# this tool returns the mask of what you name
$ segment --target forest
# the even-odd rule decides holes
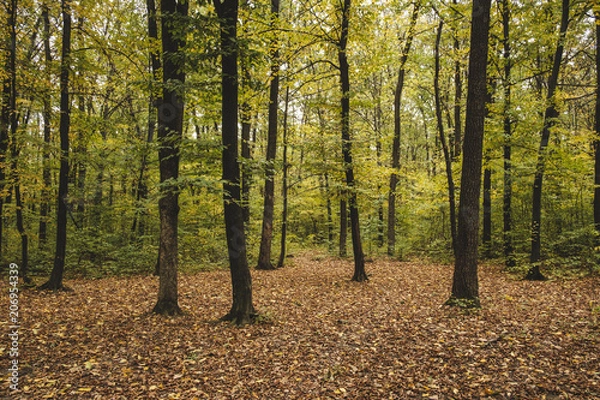
[[[16,368],[5,386],[20,398],[334,398],[595,398],[600,395],[600,335],[600,7],[595,0],[328,0],[320,2],[308,0],[100,0],[6,0],[1,3],[0,102],[0,253],[1,289],[8,294],[6,331],[17,336],[0,350],[0,358]],[[66,356],[53,357],[56,348],[68,351]],[[172,338],[160,352],[161,336]]]

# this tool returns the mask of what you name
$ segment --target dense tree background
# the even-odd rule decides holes
[[[390,226],[395,234],[391,255],[401,259],[424,256],[449,261],[454,257],[446,167],[450,166],[459,189],[462,164],[461,139],[465,114],[471,2],[393,0],[388,2],[353,1],[347,40],[342,53],[349,63],[349,118],[354,186],[347,188],[341,143],[339,45],[342,29],[341,1],[281,1],[277,15],[271,13],[272,1],[241,1],[238,21],[240,134],[243,205],[250,213],[244,227],[250,265],[256,265],[260,245],[265,181],[274,180],[273,245],[280,246],[282,209],[281,183],[285,166],[287,201],[287,252],[318,247],[334,253],[348,228],[344,206],[353,194],[360,209],[362,249],[367,256],[386,254]],[[158,201],[162,190],[159,173],[153,102],[162,91],[152,67],[151,55],[161,51],[159,42],[148,35],[148,9],[145,1],[70,1],[72,19],[69,91],[70,110],[68,196],[63,199],[66,215],[65,274],[97,277],[109,274],[151,273],[155,269],[159,243]],[[0,77],[4,86],[0,147],[1,263],[23,260],[23,237],[27,238],[30,273],[48,277],[55,261],[57,204],[61,155],[60,119],[61,47],[64,36],[60,3],[29,0],[4,3],[0,10],[2,21],[11,22],[11,4],[17,4],[15,68],[11,68],[10,31],[3,23]],[[488,66],[488,90],[491,97],[485,125],[484,162],[489,174],[491,237],[485,254],[524,272],[530,268],[532,190],[552,68],[561,16],[561,0],[521,2],[492,1]],[[553,96],[554,115],[545,156],[544,185],[541,195],[540,264],[544,271],[598,271],[593,211],[596,83],[596,27],[591,1],[572,1],[560,72]],[[179,268],[188,271],[222,266],[228,263],[224,224],[221,160],[221,59],[219,21],[212,2],[190,2],[186,47],[175,56],[185,60],[185,109],[177,183],[179,199]],[[279,122],[274,161],[268,160],[269,92],[275,50],[277,54]],[[394,105],[399,72],[403,74],[398,161],[393,156],[395,132]],[[394,177],[394,223],[387,224],[390,179]],[[437,53],[439,103],[437,119],[434,77]],[[438,134],[441,123],[447,138],[448,160]],[[13,97],[16,110],[11,110],[11,71],[15,71]]]

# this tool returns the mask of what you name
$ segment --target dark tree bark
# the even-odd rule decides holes
[[[220,20],[220,25],[222,76],[222,153],[225,224],[232,284],[233,304],[228,314],[224,316],[221,320],[230,321],[238,325],[242,325],[253,321],[257,315],[252,302],[252,280],[247,260],[246,239],[244,225],[243,211],[241,206],[240,173],[238,154],[238,81],[237,58],[238,60],[237,22],[239,5],[238,0],[213,0]]]
[[[266,156],[265,183],[262,228],[261,242],[259,254],[257,269],[268,270],[275,269],[271,261],[271,247],[273,231],[274,201],[274,187],[275,169],[274,165],[277,149],[278,110],[279,96],[279,52],[277,39],[273,39],[271,43],[271,73],[268,118],[268,135]],[[279,17],[279,0],[271,0],[271,28],[274,29]]]
[[[490,20],[490,6],[491,0],[474,0],[471,27],[467,98],[465,135],[463,145],[463,166],[462,170],[455,267],[454,272],[451,298],[449,304],[472,306],[479,307],[479,292],[477,272],[479,228],[479,209],[481,185],[482,154],[483,150],[484,124],[486,113],[486,98],[488,39]]]
[[[538,156],[534,178],[533,189],[531,236],[531,250],[530,261],[532,265],[526,276],[527,280],[544,280],[546,279],[540,270],[541,248],[542,187],[548,146],[551,131],[555,124],[559,114],[556,108],[555,92],[557,87],[561,63],[564,50],[564,43],[569,20],[569,8],[570,4],[569,0],[563,0],[560,28],[560,32],[557,47],[554,56],[552,71],[547,84],[548,89],[546,96],[547,107],[544,113],[544,119]]]
[[[186,76],[184,63],[180,54],[185,45],[185,29],[181,33],[181,25],[186,23],[182,20],[187,17],[189,3],[185,1],[171,0],[162,0],[160,8],[161,12],[161,34],[163,61],[163,81],[162,96],[158,109],[158,124],[159,160],[161,191],[159,202],[160,230],[159,271],[159,285],[158,300],[153,310],[154,313],[165,315],[178,315],[182,313],[178,303],[178,241],[179,187],[178,180],[179,174],[180,146],[183,130],[183,119],[184,107],[183,88]]]
[[[440,59],[439,50],[444,21],[440,20],[436,37],[435,54],[434,83],[434,91],[437,128],[443,152],[448,186],[448,193],[451,237],[453,253],[456,254],[456,249],[457,235],[456,228],[457,224],[456,219],[456,213],[455,186],[452,169],[452,159],[448,142],[445,135],[442,111],[442,103],[440,93],[440,85],[439,81],[440,67]]]
[[[510,33],[511,4],[509,0],[502,0],[501,5],[501,11],[503,30],[503,53],[504,69],[502,78],[504,90],[503,121],[503,131],[504,137],[503,150],[504,160],[503,171],[504,175],[503,190],[503,248],[506,267],[512,267],[516,265],[512,237],[512,163],[511,159],[512,155],[512,130],[511,107],[512,67]]]
[[[351,0],[343,0],[341,34],[338,50],[338,56],[340,72],[341,95],[341,116],[342,138],[342,150],[344,166],[346,178],[346,184],[348,188],[348,207],[350,212],[351,228],[354,262],[354,274],[351,280],[361,282],[368,279],[365,269],[364,252],[363,254],[360,232],[359,211],[357,201],[357,195],[355,186],[354,171],[352,155],[352,142],[350,136],[350,92],[349,67],[346,50],[348,41],[349,21]]]
[[[394,97],[394,132],[392,150],[392,163],[391,161],[392,172],[390,178],[390,189],[388,197],[388,245],[387,254],[392,257],[395,253],[396,233],[396,190],[399,178],[398,177],[400,166],[401,123],[401,114],[402,98],[406,69],[406,65],[415,33],[415,28],[419,13],[420,7],[420,1],[414,3],[410,23],[400,59],[400,63]]]
[[[282,160],[283,166],[282,189],[282,200],[283,204],[282,211],[281,238],[280,251],[277,268],[282,268],[285,264],[287,240],[288,214],[288,172],[289,168],[288,161],[288,122],[289,100],[289,85],[286,88],[284,112],[283,117],[283,153]]]
[[[71,35],[71,9],[67,0],[62,0],[61,7],[63,22],[60,79],[60,119],[59,123],[60,145],[60,161],[59,182],[57,208],[57,223],[56,246],[54,262],[53,268],[49,280],[40,287],[41,289],[56,290],[65,289],[62,283],[65,265],[65,261],[67,238],[67,212],[68,190],[69,168],[69,147],[70,113],[69,83],[70,73]]]
[[[38,231],[38,244],[40,249],[44,248],[47,242],[47,227],[48,217],[50,210],[50,205],[49,201],[51,190],[50,152],[51,134],[51,103],[49,98],[49,94],[43,95],[43,109],[42,113],[43,123],[43,131],[44,147],[42,153],[42,179],[43,183],[42,196],[40,207],[40,217]],[[50,26],[48,6],[45,2],[42,7],[43,35],[43,40],[45,73],[49,74],[52,58],[50,44]]]
[[[594,173],[594,182],[595,186],[593,203],[594,207],[594,222],[596,231],[600,234],[600,10],[596,10],[595,14],[596,30],[596,56],[595,54],[597,80],[596,87],[595,112],[595,129],[596,137],[594,141],[594,153],[595,158]]]

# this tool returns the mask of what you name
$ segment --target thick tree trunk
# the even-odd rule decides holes
[[[180,147],[183,131],[183,117],[184,109],[183,86],[185,82],[185,66],[180,57],[176,57],[185,45],[185,33],[180,32],[181,26],[185,22],[181,20],[187,17],[189,3],[175,0],[161,0],[162,49],[163,53],[163,82],[162,97],[158,110],[158,123],[159,161],[161,189],[161,196],[159,200],[160,232],[159,269],[159,285],[158,300],[153,310],[154,313],[165,315],[178,315],[182,313],[178,303],[178,242],[179,186],[178,181],[179,173]]]
[[[547,107],[544,113],[544,119],[538,156],[534,178],[533,189],[531,235],[531,253],[530,257],[531,267],[527,274],[526,279],[531,280],[544,280],[545,278],[541,272],[539,263],[541,258],[541,228],[542,206],[542,189],[548,145],[551,131],[556,122],[555,120],[558,116],[558,112],[556,108],[555,93],[558,84],[558,80],[564,49],[564,43],[569,20],[569,0],[563,0],[559,39],[554,56],[552,71],[547,85],[548,89],[546,97]]]
[[[271,247],[273,231],[274,201],[274,188],[275,168],[274,164],[276,156],[277,148],[278,110],[279,96],[279,53],[277,40],[273,39],[271,43],[272,54],[271,55],[271,74],[269,104],[268,117],[268,135],[266,157],[266,171],[262,228],[261,242],[258,260],[257,269],[268,270],[275,269],[271,261]],[[274,29],[279,17],[279,0],[271,0],[271,28]]]
[[[63,24],[61,59],[60,86],[60,120],[59,124],[60,144],[60,161],[59,182],[57,208],[57,223],[56,246],[54,264],[49,280],[41,286],[41,289],[57,290],[64,289],[62,282],[65,264],[67,233],[67,212],[68,190],[69,166],[69,141],[70,119],[69,79],[71,44],[71,10],[68,1],[62,0],[61,5]]]
[[[466,124],[463,148],[463,162],[456,248],[456,256],[451,297],[448,304],[479,307],[479,290],[477,273],[479,228],[479,212],[484,126],[486,111],[486,98],[488,39],[490,20],[490,6],[491,0],[474,0],[471,27],[469,66],[469,77],[467,93]]]
[[[289,167],[288,162],[288,120],[289,98],[289,85],[286,88],[284,112],[283,117],[283,151],[282,162],[283,166],[282,189],[282,200],[283,204],[282,211],[281,236],[280,252],[278,261],[277,268],[282,268],[285,264],[287,240],[288,214],[288,171]]]
[[[448,189],[449,210],[450,218],[450,227],[453,253],[456,254],[456,246],[457,238],[456,225],[457,227],[456,216],[455,184],[454,182],[452,168],[452,160],[448,143],[445,136],[440,91],[439,77],[440,71],[440,59],[439,50],[444,21],[440,20],[436,37],[435,54],[434,83],[434,92],[437,127],[440,140],[442,147],[444,157]]]
[[[510,114],[511,112],[511,89],[512,83],[511,81],[512,67],[510,37],[510,0],[502,0],[501,4],[501,8],[503,31],[503,50],[504,72],[502,79],[504,88],[503,125],[504,142],[503,147],[504,163],[503,168],[504,172],[503,195],[503,247],[506,267],[512,267],[516,265],[514,250],[512,239],[512,165],[511,161],[512,151],[512,122]]]
[[[401,127],[401,114],[402,98],[406,69],[406,65],[415,33],[415,28],[419,13],[420,7],[420,1],[414,4],[413,10],[406,38],[401,55],[397,81],[394,94],[394,132],[392,150],[392,172],[390,178],[390,189],[388,197],[388,245],[387,254],[392,257],[395,253],[396,237],[395,226],[396,228],[396,190],[399,179],[400,161]]]
[[[243,211],[241,206],[240,173],[238,154],[238,77],[237,63],[238,53],[237,34],[238,0],[213,0],[219,17],[221,26],[222,72],[222,153],[225,224],[232,284],[233,303],[229,313],[221,319],[240,325],[251,322],[257,317],[252,301],[252,281],[247,259],[246,241]]]
[[[351,280],[361,282],[368,279],[365,269],[364,255],[361,241],[359,215],[354,175],[354,169],[352,157],[352,142],[350,136],[350,92],[349,69],[346,50],[347,49],[350,10],[351,0],[344,0],[342,11],[342,22],[338,56],[340,69],[341,99],[342,152],[347,186],[349,191],[348,206],[350,212],[351,228],[354,262],[354,274]]]

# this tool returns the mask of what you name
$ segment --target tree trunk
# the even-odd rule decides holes
[[[51,191],[50,151],[51,135],[51,105],[49,95],[45,95],[43,99],[43,109],[42,113],[43,123],[43,133],[44,145],[42,153],[42,177],[43,187],[41,197],[39,226],[38,229],[38,244],[40,249],[44,248],[47,242],[47,225],[50,208],[49,198]],[[42,6],[43,34],[43,39],[45,70],[47,74],[49,70],[52,60],[50,44],[50,25],[48,7],[45,3]],[[50,79],[50,75],[45,78]]]
[[[395,232],[396,222],[396,188],[399,180],[398,175],[400,167],[401,122],[401,114],[402,98],[406,68],[406,64],[415,33],[415,28],[420,8],[420,2],[415,2],[405,43],[401,53],[399,71],[394,96],[394,132],[392,150],[392,164],[391,162],[392,171],[390,179],[390,189],[388,197],[388,245],[387,254],[394,257],[396,240]]]
[[[481,178],[484,126],[486,111],[486,98],[488,39],[490,20],[490,6],[491,0],[474,0],[472,14],[469,62],[465,135],[463,145],[463,166],[462,170],[455,267],[454,272],[451,298],[447,303],[466,306],[479,307],[479,292],[477,272],[479,228],[479,205],[481,186]]]
[[[69,141],[70,119],[69,81],[70,63],[71,41],[71,10],[68,1],[62,0],[61,5],[63,24],[60,79],[60,120],[59,124],[60,144],[60,161],[59,182],[57,208],[57,223],[56,246],[54,264],[49,280],[39,288],[43,289],[54,290],[64,289],[62,282],[65,264],[67,233],[67,212],[68,190],[69,166]]]
[[[359,214],[355,184],[352,154],[352,142],[350,136],[350,92],[349,69],[346,50],[348,38],[350,10],[351,0],[344,0],[342,11],[342,21],[338,55],[340,71],[341,99],[342,152],[347,186],[349,191],[348,206],[350,213],[352,242],[353,246],[354,266],[354,274],[351,280],[361,282],[368,279],[365,269],[364,257],[360,234],[360,229]]]
[[[492,236],[492,200],[491,195],[492,187],[491,189],[492,180],[491,182],[492,172],[490,168],[487,164],[484,170],[483,185],[483,225],[482,234],[483,256],[485,258],[491,258]]]
[[[252,281],[247,259],[246,240],[244,228],[243,210],[241,206],[240,173],[238,154],[238,78],[237,65],[238,51],[237,34],[238,0],[214,0],[214,4],[220,19],[222,76],[222,154],[225,224],[232,284],[233,303],[229,313],[221,319],[240,325],[251,322],[257,317],[252,301]]]
[[[283,121],[283,155],[282,160],[283,166],[282,189],[282,200],[283,204],[282,213],[281,236],[281,242],[280,251],[277,268],[282,268],[285,264],[287,240],[288,214],[288,171],[289,167],[288,162],[288,119],[289,97],[289,86],[286,87],[285,102]]]
[[[346,194],[342,193],[343,198],[340,201],[340,223],[339,246],[339,257],[343,258],[347,256],[347,242],[348,220],[348,210],[346,198],[345,199]]]
[[[274,187],[275,169],[274,165],[277,149],[278,108],[279,76],[279,53],[277,39],[273,39],[271,43],[271,74],[269,104],[268,117],[268,135],[266,157],[266,169],[264,202],[261,241],[257,269],[268,270],[276,269],[271,262],[271,247],[273,231],[274,201]],[[271,0],[271,28],[275,29],[279,15],[279,0]]]
[[[597,80],[596,87],[595,112],[595,127],[594,154],[595,158],[594,173],[594,197],[593,201],[594,209],[594,222],[596,231],[600,234],[600,10],[595,10],[596,46],[596,56],[595,54]]]
[[[148,197],[148,189],[146,173],[148,166],[148,158],[150,150],[150,146],[154,138],[156,127],[157,114],[156,105],[157,101],[155,93],[156,89],[156,83],[161,66],[160,54],[153,47],[149,50],[150,62],[150,77],[148,103],[148,117],[146,141],[146,145],[143,149],[138,177],[136,193],[137,209],[132,226],[132,233],[137,233],[139,238],[145,234],[145,218],[147,215],[146,204]],[[151,41],[151,46],[155,46],[158,42],[158,23],[156,13],[156,5],[154,0],[146,0],[148,37]],[[156,275],[160,274],[157,267]]]
[[[5,200],[4,193],[6,185],[7,169],[6,165],[9,148],[9,131],[13,116],[13,98],[15,91],[14,85],[16,73],[16,42],[15,44],[16,33],[17,0],[12,0],[4,3],[6,19],[4,43],[7,50],[5,69],[5,76],[3,81],[2,94],[2,108],[0,114],[0,261],[2,261],[3,225],[3,207]]]
[[[462,92],[462,74],[461,65],[459,57],[460,51],[460,43],[458,39],[458,32],[456,29],[454,40],[454,51],[457,58],[455,61],[454,80],[455,91],[454,108],[454,124],[453,157],[454,161],[461,155],[462,147],[462,121],[461,114]],[[457,5],[457,0],[453,0],[453,4]]]
[[[184,100],[183,87],[186,77],[184,64],[178,56],[185,45],[185,34],[179,31],[183,23],[182,19],[187,17],[189,3],[185,1],[169,0],[161,0],[161,31],[163,62],[163,80],[162,97],[158,110],[158,122],[159,160],[161,191],[159,202],[160,230],[159,271],[159,285],[158,300],[153,310],[154,313],[165,315],[178,315],[182,313],[178,303],[178,242],[179,186],[178,179],[179,175],[180,145],[182,139],[183,129]]]
[[[439,136],[444,156],[448,188],[449,211],[450,217],[450,225],[453,253],[456,254],[456,245],[457,239],[456,224],[456,211],[455,188],[452,169],[452,160],[448,143],[445,136],[441,102],[439,78],[440,70],[440,61],[439,50],[444,21],[440,20],[436,37],[435,56],[434,81],[434,90],[436,117]]]
[[[559,116],[556,106],[554,95],[558,84],[558,80],[564,47],[564,43],[569,20],[569,0],[562,0],[562,12],[559,37],[557,47],[554,56],[552,71],[548,83],[548,89],[546,97],[547,107],[544,114],[544,119],[538,156],[534,178],[533,190],[531,236],[531,253],[530,257],[531,267],[527,274],[526,279],[531,280],[545,280],[545,276],[541,273],[539,264],[541,257],[541,231],[542,197],[542,188],[547,152],[551,130],[556,123],[555,119]]]
[[[511,161],[512,151],[512,122],[510,114],[511,112],[511,88],[512,84],[511,79],[512,67],[510,37],[510,0],[502,0],[501,5],[501,9],[503,29],[503,50],[504,74],[502,78],[504,89],[503,124],[504,142],[503,147],[504,163],[503,167],[504,171],[503,196],[503,247],[506,267],[512,267],[516,265],[512,237],[512,165]]]
[[[241,175],[242,205],[244,217],[244,222],[247,224],[250,220],[250,191],[252,183],[252,172],[250,164],[252,158],[251,149],[251,106],[247,103],[243,103],[240,108],[241,122],[241,144],[242,168]]]

